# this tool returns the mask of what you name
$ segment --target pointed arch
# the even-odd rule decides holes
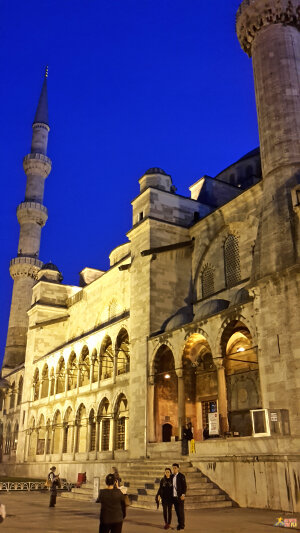
[[[112,341],[110,336],[106,335],[101,345],[100,352],[100,380],[103,380],[112,377],[113,373],[114,359],[112,347]]]
[[[35,401],[39,399],[39,388],[40,384],[39,377],[39,370],[37,367],[34,373],[33,384],[33,401]]]
[[[116,342],[116,347],[117,369],[117,375],[123,374],[129,372],[130,368],[130,361],[129,340],[129,336],[127,331],[123,326],[118,334]]]
[[[79,387],[87,385],[90,383],[90,367],[89,350],[87,346],[85,345],[82,349],[81,354],[79,360]]]
[[[63,357],[64,356],[61,356],[58,362],[56,369],[56,392],[57,394],[62,393],[65,391],[65,376],[66,372],[65,367],[65,361]]]
[[[49,371],[47,363],[46,362],[42,370],[42,375],[41,380],[42,384],[41,389],[41,398],[45,398],[48,397],[49,387]]]

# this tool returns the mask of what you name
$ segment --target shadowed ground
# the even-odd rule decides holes
[[[39,533],[98,533],[99,521],[99,504],[75,501],[58,497],[56,508],[52,509],[48,507],[49,501],[49,495],[40,493],[0,493],[0,501],[6,505],[8,516],[4,522],[0,525],[1,531]],[[271,532],[278,518],[298,518],[298,530],[300,530],[300,515],[275,511],[229,508],[227,509],[208,509],[197,511],[190,511],[186,513],[186,532],[199,533],[266,533]],[[161,508],[157,511],[134,509],[129,508],[127,517],[124,522],[123,533],[149,533],[162,528],[163,524]],[[173,520],[173,526],[177,525],[174,513]]]

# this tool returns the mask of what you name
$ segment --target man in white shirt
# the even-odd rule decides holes
[[[185,527],[184,502],[187,488],[185,476],[179,471],[179,464],[175,462],[172,466],[173,470],[173,500],[175,511],[177,516],[178,522],[177,530],[183,531]]]

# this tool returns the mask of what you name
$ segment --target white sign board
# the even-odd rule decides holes
[[[208,413],[209,432],[209,435],[219,435],[219,417],[218,412],[214,413]]]

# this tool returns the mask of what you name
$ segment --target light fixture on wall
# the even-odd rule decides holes
[[[237,352],[244,352],[245,350],[245,348],[243,347],[241,347],[237,349]]]
[[[165,373],[167,374],[164,374],[164,379],[170,379],[171,377],[169,373]]]

